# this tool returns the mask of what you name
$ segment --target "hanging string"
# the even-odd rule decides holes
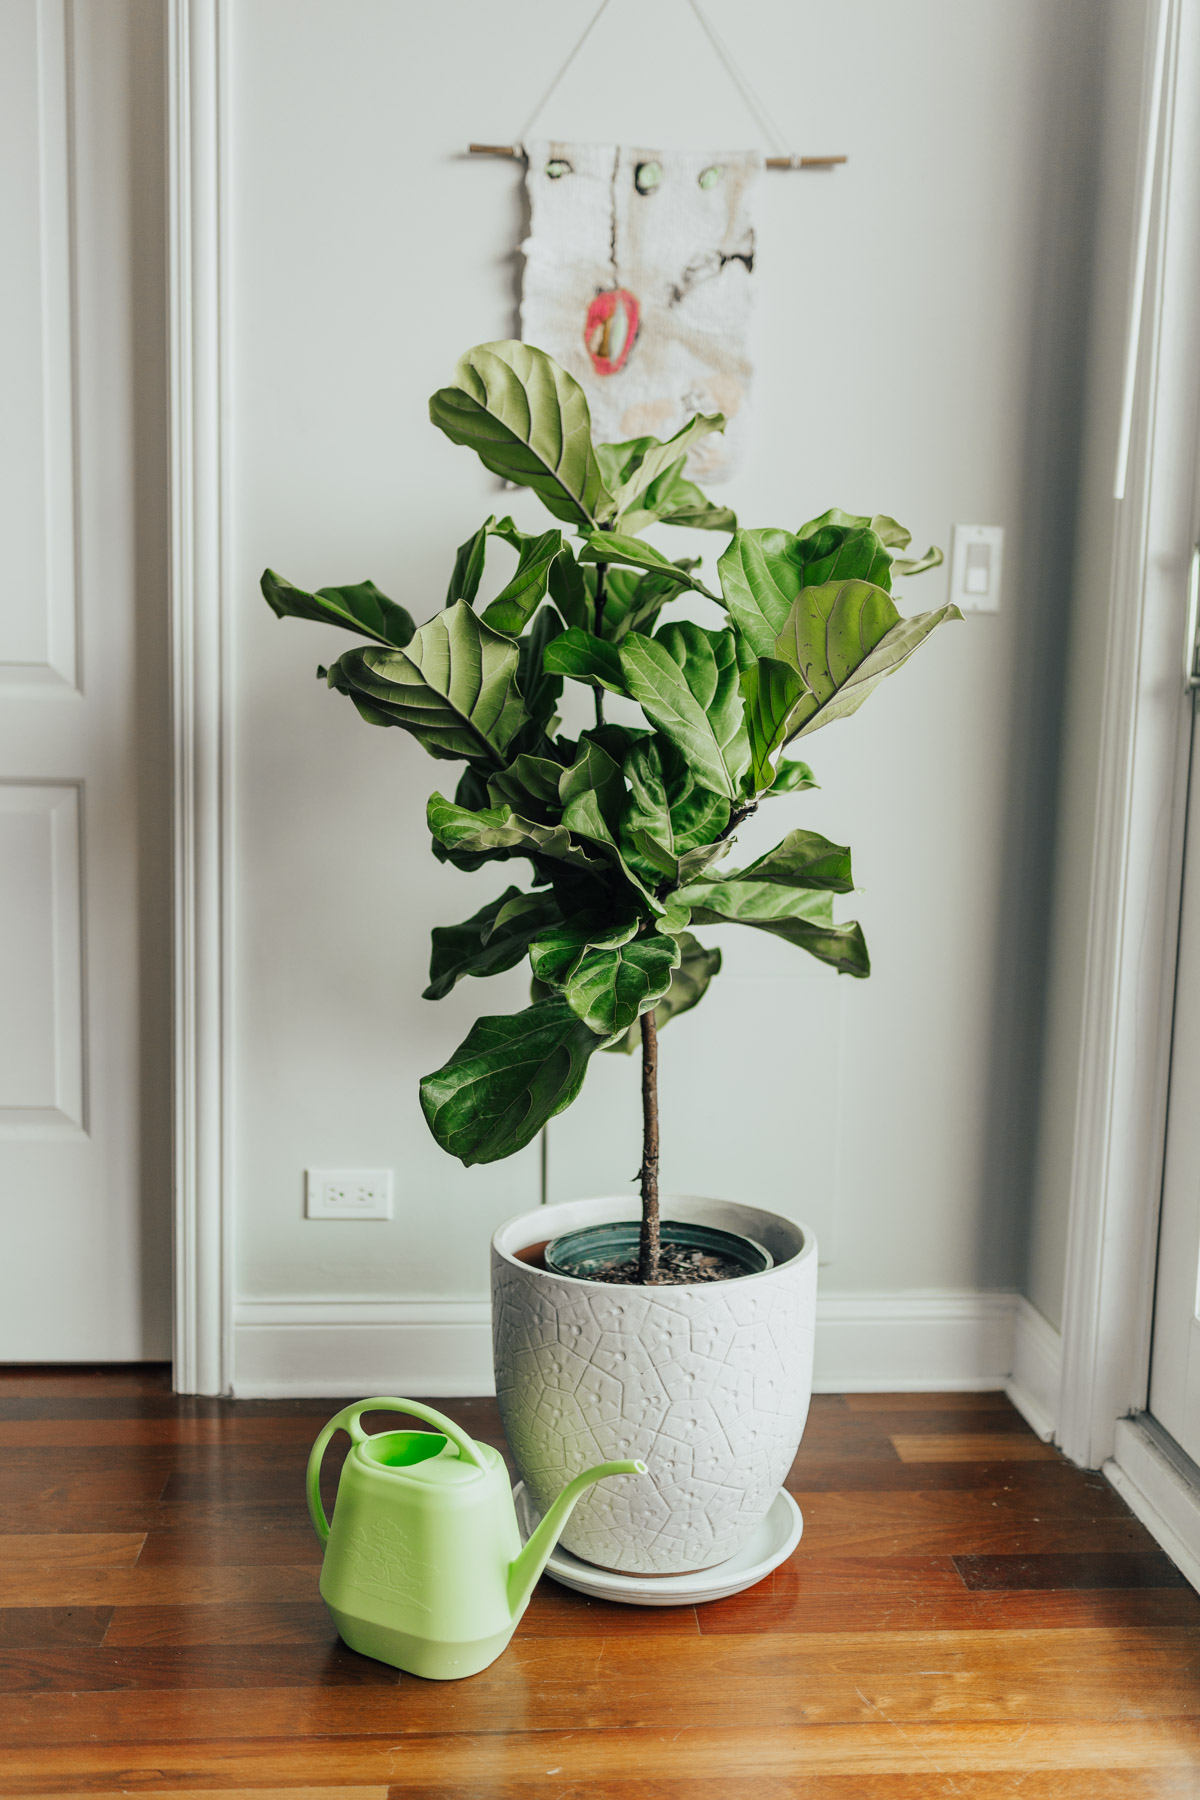
[[[714,51],[746,105],[777,152],[790,158],[791,153],[786,139],[729,50],[701,9],[698,0],[688,0],[691,10],[708,38]]]
[[[587,40],[609,4],[609,0],[602,0],[600,5],[566,59],[537,103],[514,141],[519,145],[525,142],[533,124],[567,73],[575,58]]]
[[[690,8],[723,68],[769,142],[780,155],[793,163],[787,140],[729,49],[701,9],[699,0],[687,0]],[[538,101],[515,139],[517,145],[525,142],[533,125],[560,84],[609,5],[610,0],[602,0],[600,5]]]

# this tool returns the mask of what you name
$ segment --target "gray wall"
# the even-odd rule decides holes
[[[870,983],[839,982],[785,947],[726,939],[727,971],[701,1009],[664,1036],[665,1187],[763,1201],[818,1226],[829,1291],[1015,1287],[1025,1271],[1040,1068],[1062,683],[1070,589],[1104,31],[1110,10],[1096,0],[747,0],[711,9],[799,149],[850,153],[836,174],[765,176],[760,214],[755,445],[744,471],[721,491],[747,524],[795,524],[831,505],[889,512],[947,549],[952,522],[1001,523],[1008,533],[1004,611],[946,629],[856,717],[811,741],[820,792],[783,803],[742,837],[747,852],[803,822],[853,846],[861,894],[851,897],[874,952]],[[468,140],[506,141],[586,20],[592,2],[420,5],[411,0],[241,0],[233,10],[232,303],[235,571],[241,601],[236,648],[236,1154],[239,1291],[248,1295],[482,1295],[488,1231],[539,1195],[537,1151],[469,1172],[436,1151],[417,1110],[417,1077],[441,1063],[477,1014],[520,1007],[525,976],[465,984],[437,1008],[422,1001],[430,926],[467,916],[504,883],[435,864],[422,821],[427,794],[454,776],[399,733],[371,732],[312,676],[345,642],[330,629],[272,620],[255,589],[267,562],[306,586],[371,576],[422,619],[441,605],[454,548],[501,499],[526,526],[539,516],[528,494],[507,495],[427,424],[426,400],[466,345],[512,332],[523,213],[518,165],[464,158]],[[728,146],[758,137],[684,8],[616,0],[539,124],[550,135]],[[550,1132],[551,1196],[623,1191],[637,1163],[637,1062],[597,1058],[581,1101]],[[302,1170],[309,1164],[395,1167],[398,1205],[392,1225],[356,1229],[302,1220]],[[1038,1211],[1035,1298],[1051,1314],[1053,1225]],[[943,572],[910,583],[901,605],[922,611],[945,598]]]

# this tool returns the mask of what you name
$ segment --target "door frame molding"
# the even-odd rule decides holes
[[[1109,1463],[1127,1436],[1117,1423],[1143,1411],[1147,1401],[1157,1232],[1162,1183],[1191,711],[1182,676],[1187,565],[1197,525],[1195,480],[1200,360],[1200,335],[1185,303],[1194,291],[1200,245],[1200,176],[1194,108],[1174,103],[1200,64],[1200,0],[1160,0],[1169,11],[1166,65],[1158,142],[1144,152],[1157,157],[1126,492],[1115,506],[1077,1093],[1064,1301],[1059,1443],[1074,1460],[1091,1468]],[[1153,58],[1147,56],[1143,119],[1152,117]]]
[[[231,1049],[232,936],[231,671],[228,422],[228,349],[224,328],[228,267],[228,16],[225,0],[170,0],[168,29],[171,528],[170,601],[174,971],[175,1388],[181,1392],[216,1394],[230,1391],[232,1330]]]

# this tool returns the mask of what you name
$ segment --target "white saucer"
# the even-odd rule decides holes
[[[664,1606],[698,1604],[728,1597],[755,1585],[790,1556],[799,1543],[803,1529],[802,1513],[790,1494],[781,1489],[749,1543],[734,1557],[707,1569],[686,1574],[649,1577],[606,1570],[582,1561],[558,1545],[551,1553],[545,1571],[563,1585],[591,1597],[644,1606]],[[523,1482],[517,1482],[513,1492],[522,1543],[527,1540],[540,1517],[528,1499]]]

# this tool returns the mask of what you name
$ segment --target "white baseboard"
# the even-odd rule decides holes
[[[233,1392],[240,1397],[360,1397],[374,1392],[449,1397],[493,1392],[489,1304],[482,1300],[360,1300],[325,1298],[243,1299],[234,1308]],[[840,1392],[1009,1389],[1014,1401],[1041,1433],[1044,1426],[1028,1409],[1058,1386],[1045,1372],[1052,1359],[1036,1329],[1057,1336],[1016,1294],[969,1291],[833,1294],[818,1299],[814,1391]],[[1022,1400],[1016,1387],[1015,1341],[1040,1345],[1041,1354],[1023,1350]],[[1022,1325],[1024,1308],[1036,1323]]]
[[[1192,1585],[1200,1590],[1200,1490],[1183,1468],[1178,1466],[1139,1419],[1120,1419],[1115,1426],[1114,1456],[1103,1465],[1103,1472],[1123,1499]]]
[[[1054,1441],[1058,1425],[1062,1351],[1062,1336],[1027,1299],[1018,1295],[1015,1307],[1011,1375],[1004,1385],[1009,1398],[1037,1434],[1045,1441]]]
[[[297,1298],[241,1301],[234,1306],[233,1393],[239,1397],[360,1397],[375,1394],[445,1397],[493,1393],[490,1302],[478,1300],[408,1300],[364,1301],[349,1299]]]

